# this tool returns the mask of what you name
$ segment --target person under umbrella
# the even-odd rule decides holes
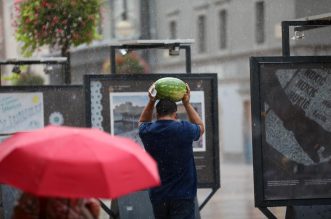
[[[84,218],[80,215],[76,217],[70,215],[69,209],[75,206],[83,207],[82,201],[85,197],[89,197],[113,199],[137,191],[160,185],[160,179],[156,163],[150,155],[139,145],[130,139],[111,135],[95,128],[85,128],[58,126],[49,126],[33,131],[17,133],[0,144],[0,182],[17,188],[25,192],[15,209],[17,215],[28,204],[34,201],[38,205],[36,213],[32,213],[32,219],[65,218],[71,219]],[[63,204],[63,209],[67,209],[63,217],[58,216],[52,217],[44,217],[39,215],[46,211],[53,213],[50,207],[52,203],[58,203],[59,199]],[[47,205],[42,197],[59,197],[57,198],[46,198]],[[31,219],[28,217],[18,217],[14,219]],[[31,196],[30,194],[37,196],[37,198]],[[23,204],[25,199],[27,203]]]
[[[100,205],[97,199],[91,198],[68,198],[48,197],[36,196],[30,193],[23,192],[21,196],[15,206],[13,214],[11,219],[95,219],[99,218],[100,212]]]

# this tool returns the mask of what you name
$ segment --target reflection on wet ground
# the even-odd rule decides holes
[[[252,165],[239,163],[235,164],[229,163],[221,163],[221,188],[217,191],[200,212],[201,216],[201,219],[262,219],[267,218],[258,209],[254,207],[254,197],[253,174],[253,169]],[[285,218],[285,207],[274,207],[268,209],[278,218]],[[200,203],[209,191],[200,191],[198,193],[198,199]]]

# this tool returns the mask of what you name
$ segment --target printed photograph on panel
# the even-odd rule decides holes
[[[140,115],[148,101],[148,97],[145,92],[115,92],[110,94],[110,117],[111,133],[115,135],[119,135],[121,136],[128,137],[139,143],[143,145],[139,137],[138,130],[138,123]]]
[[[0,134],[8,134],[20,131],[32,130],[44,127],[44,115],[43,98],[43,94],[39,92],[32,93],[0,93]]]
[[[204,92],[202,91],[191,91],[190,103],[191,103],[194,108],[198,113],[204,124],[205,124],[205,111]],[[195,151],[206,151],[206,145],[205,136],[207,135],[203,135],[199,140],[194,142],[193,145],[194,152]],[[176,104],[178,105],[177,115],[179,120],[188,120],[187,114],[184,107],[181,102]]]
[[[330,190],[331,186],[331,171],[330,167],[331,155],[331,100],[330,95],[331,77],[328,69],[315,66],[309,67],[304,67],[270,70],[275,72],[270,72],[261,74],[262,83],[261,87],[263,91],[262,94],[264,105],[264,112],[261,114],[264,121],[265,132],[263,152],[265,187],[265,197],[270,200],[287,199],[318,198],[330,198],[331,194]]]
[[[146,92],[113,92],[109,94],[110,100],[110,121],[111,133],[117,135],[128,137],[139,143],[141,145],[143,145],[139,137],[138,130],[138,122],[140,115],[148,101],[148,97]],[[201,117],[203,121],[205,121],[204,108],[205,107],[204,100],[204,91],[191,91],[191,99],[190,101],[192,105],[197,111]],[[194,142],[193,149],[195,151],[205,151],[206,149],[205,139],[204,134],[198,141]],[[187,116],[184,108],[180,101],[177,104],[178,108],[177,115],[179,120],[182,119],[187,120]],[[155,114],[153,117],[155,118]]]

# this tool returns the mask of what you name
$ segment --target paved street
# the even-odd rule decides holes
[[[258,209],[254,207],[253,176],[253,169],[252,165],[249,165],[238,162],[236,163],[221,163],[221,189],[219,189],[204,207],[201,212],[201,219],[264,219],[266,218]],[[285,217],[285,207],[278,207],[276,208],[269,208],[277,218],[282,219]],[[198,197],[200,204],[205,198],[211,191],[199,190]],[[101,218],[104,219],[109,218],[104,214]]]
[[[250,165],[239,163],[234,164],[230,163],[221,164],[221,187],[201,211],[201,218],[204,219],[262,219],[266,218],[258,209],[254,207],[254,199],[253,176],[253,169],[252,165]],[[284,218],[285,212],[285,208],[281,207],[276,208],[269,208],[274,214],[278,218]],[[199,192],[198,197],[201,201],[204,192]]]

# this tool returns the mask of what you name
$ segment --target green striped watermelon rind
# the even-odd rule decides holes
[[[158,99],[168,99],[174,102],[176,102],[181,101],[186,92],[186,83],[181,80],[177,78],[171,77],[165,77],[160,79],[155,82],[155,88],[157,92],[156,96],[157,96]]]

